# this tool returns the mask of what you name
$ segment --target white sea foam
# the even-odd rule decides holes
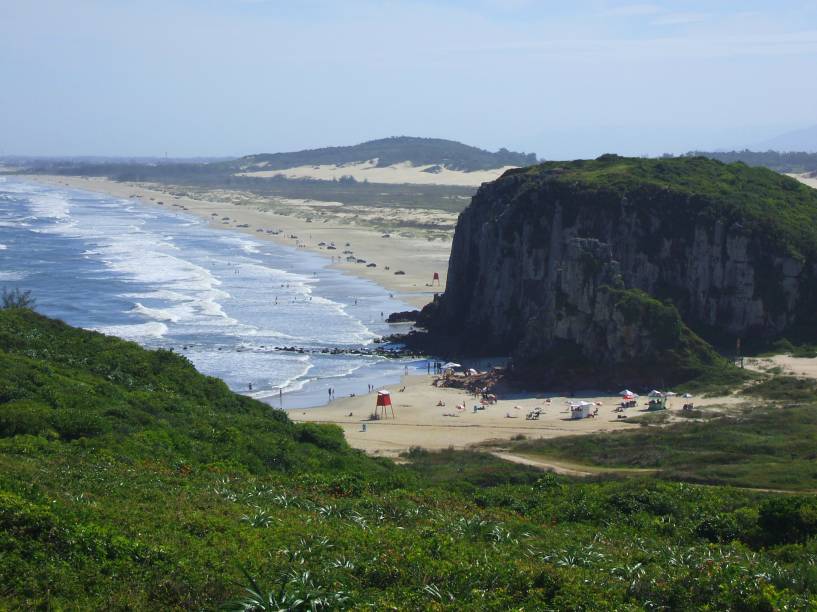
[[[184,304],[169,308],[154,308],[146,307],[137,301],[131,312],[158,321],[166,321],[176,323],[183,319],[191,316],[191,309],[188,304]]]
[[[138,300],[147,299],[151,299],[178,302],[190,300],[190,296],[183,293],[162,289],[144,292],[126,293],[120,294],[119,297]]]
[[[70,211],[70,204],[66,197],[57,192],[48,192],[31,195],[28,200],[30,209],[34,212],[37,217],[42,218],[67,219]]]
[[[101,333],[131,340],[141,340],[151,338],[160,338],[167,333],[168,328],[164,323],[158,322],[150,322],[142,324],[122,325],[114,325],[90,328]]]
[[[28,275],[24,272],[20,271],[0,271],[0,281],[15,281],[24,279]]]
[[[0,250],[7,250],[8,246],[4,244],[0,244]]]

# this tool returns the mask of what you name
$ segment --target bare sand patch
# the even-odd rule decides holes
[[[817,189],[817,177],[811,176],[807,173],[801,174],[791,173],[786,175],[794,178],[803,183],[813,188]]]
[[[260,178],[268,178],[278,176],[295,179],[340,180],[346,177],[351,177],[360,182],[367,181],[371,183],[463,186],[478,186],[485,182],[493,181],[514,166],[506,166],[489,170],[467,171],[453,170],[440,165],[413,165],[409,161],[379,168],[374,160],[351,164],[308,165],[283,169],[262,170],[263,164],[258,164],[259,169],[241,173],[236,175]]]
[[[800,358],[789,355],[775,355],[775,356],[763,358],[750,358],[746,360],[747,367],[756,371],[765,372],[773,371],[779,369],[780,373],[787,375],[801,377],[817,379],[817,358]]]

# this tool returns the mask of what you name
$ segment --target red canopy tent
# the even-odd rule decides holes
[[[377,396],[375,414],[377,417],[382,409],[382,417],[387,418],[387,412],[390,408],[392,417],[395,418],[395,416],[389,391],[382,390],[377,392]]]

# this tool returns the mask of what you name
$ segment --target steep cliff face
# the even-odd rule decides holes
[[[586,360],[621,364],[655,352],[655,335],[637,320],[626,324],[616,306],[616,291],[638,290],[674,306],[685,324],[704,336],[720,339],[751,336],[768,338],[815,329],[817,285],[817,193],[771,171],[701,159],[645,160],[607,156],[587,162],[551,163],[511,172],[481,188],[459,220],[455,233],[446,292],[428,314],[430,329],[448,336],[465,351],[517,353],[531,359],[573,349]]]

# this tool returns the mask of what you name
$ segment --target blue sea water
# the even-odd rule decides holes
[[[324,257],[259,240],[234,231],[214,229],[196,217],[137,202],[73,189],[49,187],[15,177],[0,177],[0,287],[32,290],[40,312],[78,326],[135,341],[147,347],[172,348],[188,357],[201,372],[221,378],[233,389],[279,406],[282,398],[284,408],[300,408],[325,404],[330,386],[336,389],[336,396],[367,393],[369,383],[377,387],[398,382],[405,369],[425,371],[426,361],[385,359],[377,356],[331,355],[282,351],[274,347],[293,346],[310,349],[367,347],[378,337],[393,332],[380,314],[409,309],[377,284],[328,268]]]

